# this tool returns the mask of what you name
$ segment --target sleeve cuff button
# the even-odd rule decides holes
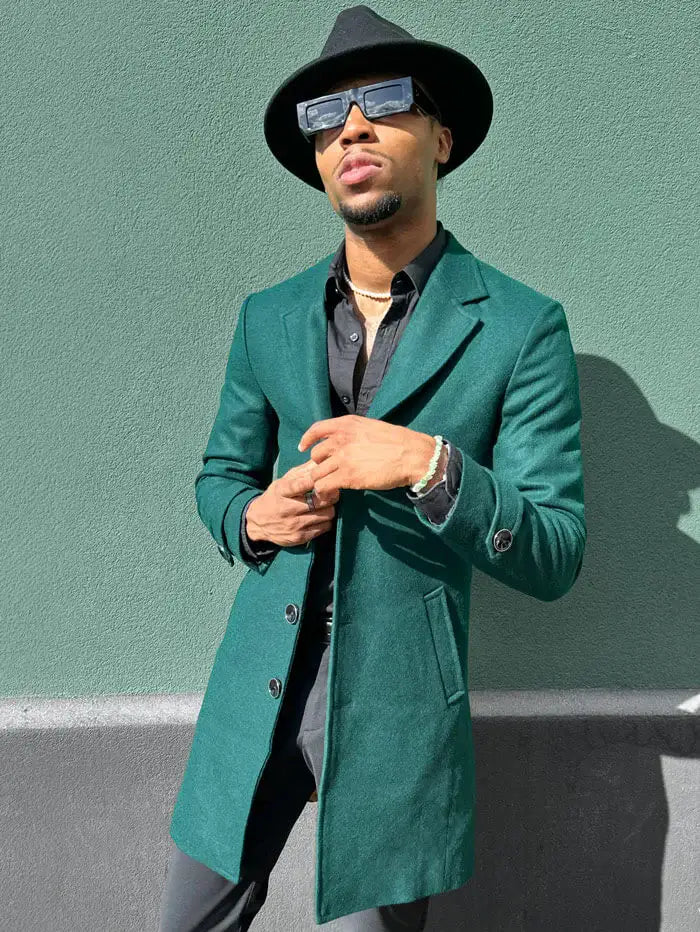
[[[230,565],[234,565],[234,559],[232,554],[228,550],[217,543],[217,547],[221,555]]]
[[[501,552],[508,550],[512,544],[513,536],[510,530],[505,528],[497,531],[493,537],[493,546],[496,551]]]

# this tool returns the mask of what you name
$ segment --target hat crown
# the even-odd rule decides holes
[[[403,28],[379,15],[366,5],[358,5],[344,10],[339,13],[321,52],[320,58],[347,52],[357,48],[365,49],[369,46],[389,43],[393,41],[404,41],[416,38]]]

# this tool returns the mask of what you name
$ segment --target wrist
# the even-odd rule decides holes
[[[443,442],[434,476],[427,482],[422,491],[427,492],[445,478],[448,456],[447,447]]]
[[[257,507],[257,503],[261,495],[257,495],[252,499],[247,507],[245,515],[245,529],[248,539],[252,541],[259,541],[265,539],[264,534],[255,520],[255,515],[254,511]]]
[[[422,433],[418,433],[409,458],[409,469],[407,485],[410,487],[416,484],[427,473],[435,448],[435,437]],[[443,479],[445,475],[448,457],[447,447],[443,441],[438,461],[434,475],[426,484],[421,491],[426,492]]]

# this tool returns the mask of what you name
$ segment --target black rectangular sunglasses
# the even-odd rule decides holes
[[[343,125],[346,119],[353,102],[357,103],[367,119],[375,119],[393,114],[409,111],[413,103],[427,115],[441,119],[439,110],[431,98],[412,77],[406,76],[352,88],[297,103],[297,116],[300,129],[309,143],[315,133]]]

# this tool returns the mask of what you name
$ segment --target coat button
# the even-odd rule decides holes
[[[359,338],[359,334],[356,332],[354,332],[350,334],[350,339],[352,342],[356,342]]]
[[[299,616],[299,606],[293,603],[288,603],[285,608],[285,618],[287,622],[291,624],[295,624],[298,620]]]
[[[269,680],[268,688],[270,695],[274,698],[278,698],[281,692],[282,688],[282,684],[279,678],[274,677]]]
[[[499,530],[494,534],[493,541],[494,550],[501,552],[508,550],[512,544],[513,536],[510,530],[504,528]]]

